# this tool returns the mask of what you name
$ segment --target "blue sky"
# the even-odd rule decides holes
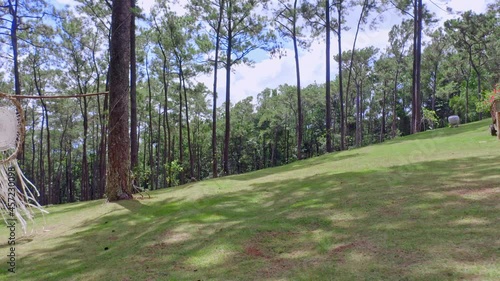
[[[234,67],[231,84],[231,102],[234,103],[249,96],[255,96],[267,87],[273,88],[286,83],[295,85],[295,67],[293,53],[293,49],[287,49],[288,56],[284,57],[271,59],[267,54],[261,51],[252,54],[251,58],[256,61],[253,67],[242,65]],[[324,83],[325,77],[325,45],[322,39],[318,38],[313,42],[309,51],[300,50],[301,78],[301,84],[305,86],[315,82]],[[372,45],[382,50],[388,45],[388,32],[393,25],[401,22],[401,16],[395,9],[383,12],[384,22],[375,30],[366,29],[358,34],[357,49]],[[444,21],[459,16],[455,14],[449,14],[445,11],[447,6],[452,8],[454,12],[472,10],[476,12],[485,12],[487,4],[494,0],[423,0],[440,20],[440,27]],[[354,38],[355,26],[358,15],[353,11],[347,21],[347,25],[351,26],[351,31],[344,32],[342,46],[343,50],[351,49]],[[219,97],[225,95],[225,72],[219,70],[218,89]],[[151,9],[155,0],[138,0],[138,4],[147,12]],[[197,81],[205,83],[210,90],[213,83],[211,74],[198,77]],[[332,56],[336,54],[338,48],[336,35],[332,34],[332,41],[331,52]],[[332,59],[331,71],[332,79],[338,73],[336,64]],[[62,4],[74,4],[74,0],[53,0]],[[188,1],[180,0],[176,7],[181,7]],[[224,101],[220,98],[218,104]]]

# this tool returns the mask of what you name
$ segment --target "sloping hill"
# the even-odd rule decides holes
[[[0,229],[0,279],[11,280],[363,280],[495,280],[500,274],[500,142],[489,135],[487,120],[453,128],[447,128],[423,133],[368,147],[297,162],[286,166],[192,184],[172,189],[151,192],[151,198],[110,204],[103,200],[49,207],[50,214],[36,221],[35,234],[18,240],[16,246],[16,274],[7,274],[7,229]]]

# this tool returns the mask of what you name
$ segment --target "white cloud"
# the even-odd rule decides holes
[[[249,96],[255,97],[266,88],[275,88],[282,84],[296,85],[296,76],[294,54],[293,49],[286,49],[287,56],[280,58],[267,58],[258,62],[252,67],[244,65],[238,65],[233,68],[234,73],[231,77],[231,102],[234,103]],[[301,75],[301,83],[303,87],[315,82],[321,83],[325,83],[325,68],[326,46],[324,40],[318,38],[312,45],[309,51],[299,50],[299,59]],[[384,48],[388,41],[388,29],[381,29],[377,31],[360,32],[358,36],[357,48],[361,48],[373,45],[379,48]],[[218,71],[218,91],[219,95],[218,104],[220,105],[224,101],[225,91],[226,71],[223,69]],[[338,50],[337,38],[333,35],[330,53],[332,57],[331,64],[331,78],[338,74],[338,64],[332,59]],[[354,33],[345,33],[342,45],[344,50],[351,50],[354,38]],[[213,86],[213,74],[198,77],[198,81],[205,83],[211,90]]]

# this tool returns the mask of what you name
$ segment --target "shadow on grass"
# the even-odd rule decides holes
[[[70,203],[55,206],[57,205],[44,206],[49,213],[55,215],[53,214],[57,214],[82,210],[87,208],[96,206],[105,203],[105,199],[101,199],[97,200],[84,202],[80,202]],[[53,210],[53,207],[57,207],[57,210]]]
[[[324,155],[321,157],[315,157],[293,162],[282,166],[273,167],[255,171],[239,175],[234,175],[227,177],[232,180],[241,181],[245,181],[254,180],[268,176],[274,175],[282,172],[286,172],[298,170],[311,166],[312,162],[315,165],[319,165],[333,161],[340,161],[351,158],[359,157],[361,153],[352,153],[347,155],[343,154],[340,156],[338,152],[336,153],[332,153],[329,155]]]
[[[178,198],[155,202],[126,201],[117,203],[129,210],[123,213],[106,215],[80,227],[77,233],[59,238],[57,243],[42,252],[32,253],[19,260],[17,277],[27,280],[206,280],[214,279],[233,280],[263,280],[273,278],[307,280],[350,279],[411,280],[490,279],[498,270],[500,224],[498,204],[500,198],[498,169],[499,159],[483,157],[429,162],[372,171],[313,175],[300,180],[287,180],[253,184],[251,190],[225,194],[209,194],[197,200]]]

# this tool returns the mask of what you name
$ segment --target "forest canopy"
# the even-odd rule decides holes
[[[464,12],[441,25],[427,7],[427,0],[418,9],[418,1],[317,1],[295,0],[273,1],[189,0],[184,8],[188,13],[177,13],[171,1],[158,1],[149,14],[134,3],[130,12],[134,19],[131,62],[131,152],[131,169],[135,186],[152,190],[223,175],[237,174],[280,165],[330,152],[364,146],[418,132],[412,128],[412,109],[421,108],[417,119],[422,131],[447,126],[447,117],[456,113],[466,123],[489,117],[489,100],[500,82],[499,1],[491,2],[484,13]],[[0,92],[30,96],[80,95],[109,91],[111,25],[111,1],[79,0],[77,6],[57,8],[45,0],[10,0],[2,2],[0,29],[1,57]],[[24,150],[19,162],[26,175],[41,191],[40,203],[54,204],[103,198],[106,181],[109,101],[107,95],[82,98],[22,100],[27,125]],[[296,83],[269,88],[253,85],[260,94],[240,100],[231,100],[230,81],[235,66],[254,63],[252,53],[261,49],[278,59],[284,55],[285,44],[292,44],[295,58]],[[384,48],[368,47],[330,50],[329,37],[341,44],[343,35],[350,34],[357,38],[359,30],[377,27],[382,12],[388,8],[400,10],[402,20],[390,28],[388,45]],[[307,50],[312,42],[326,40],[328,57],[339,72],[333,76],[327,73],[313,84],[301,85],[299,53]],[[417,12],[420,12],[422,40],[419,68],[419,89],[414,86],[415,41]],[[213,86],[200,83],[196,78],[206,74],[214,75]],[[224,91],[217,90],[217,74],[226,76]],[[346,17],[355,17],[357,26],[347,26]]]

